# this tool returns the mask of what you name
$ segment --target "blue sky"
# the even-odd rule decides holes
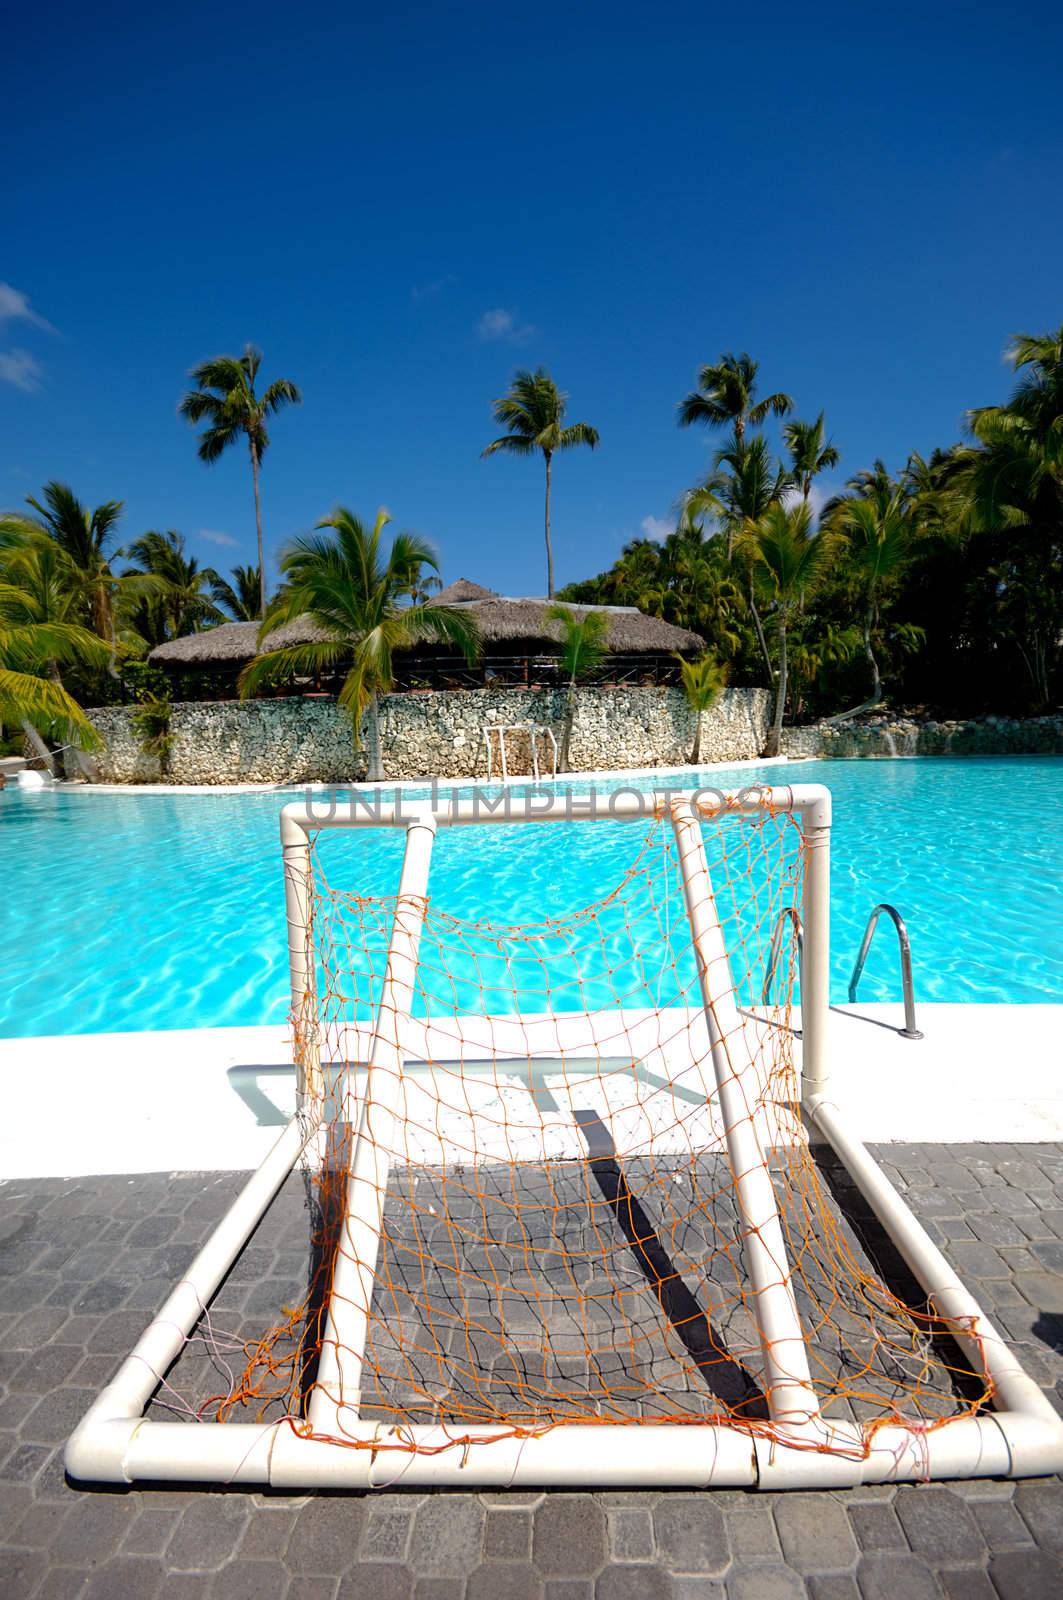
[[[555,473],[555,543],[559,583],[605,568],[633,535],[666,524],[678,494],[707,468],[711,439],[675,426],[675,407],[701,364],[726,349],[751,351],[767,387],[791,390],[803,417],[824,410],[846,474],[881,454],[891,464],[959,437],[964,408],[1003,396],[1010,380],[1000,357],[1009,333],[1063,322],[1063,22],[1057,5],[712,7],[702,4],[536,6],[185,5],[100,4],[23,8],[5,24],[5,148],[0,193],[0,505],[15,505],[54,475],[87,500],[124,499],[126,538],[152,527],[180,529],[201,559],[223,567],[254,554],[250,473],[242,453],[205,468],[175,410],[192,363],[253,339],[265,352],[264,375],[296,379],[306,403],[278,421],[262,478],[269,552],[342,502],[370,516],[380,504],[435,543],[446,579],[467,575],[509,593],[543,592],[541,465],[478,453],[493,434],[490,405],[518,366],[544,363],[570,396],[570,416],[598,426],[602,448],[561,458]]]

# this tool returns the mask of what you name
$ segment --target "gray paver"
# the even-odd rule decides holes
[[[801,1492],[781,1496],[775,1507],[775,1520],[785,1560],[801,1574],[848,1570],[859,1555],[856,1539],[843,1505],[836,1496]]]
[[[726,1586],[727,1600],[802,1600],[806,1593],[806,1586],[800,1576],[790,1568],[779,1563],[763,1564],[744,1563],[733,1570],[728,1577]]]
[[[724,1580],[700,1576],[683,1575],[673,1580],[673,1600],[726,1600],[726,1588]]]
[[[487,1513],[484,1535],[484,1554],[489,1559],[514,1561],[528,1559],[530,1555],[532,1527],[531,1514],[524,1510],[511,1510],[494,1508]]]
[[[780,1547],[772,1512],[772,1503],[749,1496],[734,1497],[724,1508],[725,1523],[732,1555],[736,1562],[779,1556]]]
[[[279,1562],[271,1561],[236,1559],[212,1579],[209,1592],[213,1600],[279,1600],[281,1600],[288,1587],[288,1574]]]
[[[234,1555],[244,1529],[250,1509],[242,1498],[237,1496],[211,1495],[191,1499],[166,1550],[168,1566],[172,1571],[205,1572],[217,1570]]]
[[[635,1508],[614,1508],[607,1513],[610,1556],[614,1562],[621,1563],[645,1562],[653,1559],[655,1551],[652,1515],[648,1510]]]
[[[995,1556],[989,1565],[989,1574],[1001,1600],[1058,1600],[1063,1588],[1063,1563],[1042,1550],[1030,1553],[1016,1552]]]
[[[961,1498],[947,1488],[934,1486],[904,1486],[898,1490],[894,1506],[910,1545],[917,1554],[945,1565],[954,1565],[966,1561],[985,1561],[985,1541],[971,1512]]]
[[[996,1553],[1034,1545],[1033,1537],[1014,1505],[1008,1501],[983,1500],[971,1502],[971,1510],[989,1550]]]
[[[931,1566],[914,1555],[888,1554],[881,1553],[862,1557],[856,1573],[858,1587],[863,1600],[940,1600],[943,1590]]]
[[[807,1589],[810,1600],[860,1600],[860,1594],[855,1577],[849,1574],[829,1574],[813,1576],[808,1580]]]
[[[659,1561],[673,1573],[723,1575],[730,1564],[730,1547],[725,1521],[719,1509],[701,1497],[683,1494],[662,1498],[655,1507],[653,1517],[654,1529]]]
[[[337,1600],[412,1600],[416,1577],[406,1565],[393,1565],[383,1566],[374,1564],[370,1567],[358,1567],[351,1569],[339,1584]],[[307,1600],[304,1581],[300,1580],[292,1589],[292,1600]]]
[[[489,1562],[480,1566],[470,1575],[465,1593],[465,1600],[542,1600],[543,1581],[537,1570],[522,1562]]]
[[[1016,1488],[1014,1504],[1038,1546],[1055,1555],[1063,1555],[1063,1496],[1058,1481],[1020,1483]]]
[[[608,1567],[598,1576],[594,1589],[594,1600],[676,1600],[676,1593],[672,1578],[659,1568],[614,1565]]]
[[[338,1575],[344,1573],[354,1560],[365,1512],[363,1500],[347,1496],[325,1496],[308,1501],[298,1513],[284,1554],[285,1564],[293,1575]]]
[[[87,1491],[64,1481],[60,1451],[66,1430],[129,1349],[151,1311],[240,1185],[238,1175],[149,1175],[144,1177],[0,1186],[0,1244],[15,1231],[15,1273],[0,1284],[0,1446],[0,1592],[6,1600],[244,1600],[482,1600],[525,1600],[742,1600],[806,1594],[812,1600],[1034,1600],[1063,1593],[1063,1484],[1057,1479],[902,1487],[875,1485],[838,1493],[771,1494],[626,1489],[592,1493],[491,1490],[481,1495],[392,1491],[376,1495],[225,1494],[185,1487]],[[966,1258],[977,1289],[1033,1374],[1063,1406],[1063,1152],[1054,1148],[979,1145],[950,1150],[890,1146],[886,1157],[909,1183],[909,1200]],[[275,1300],[288,1273],[296,1289],[307,1225],[301,1189],[270,1242],[260,1239],[223,1297],[227,1327],[253,1299]],[[1030,1164],[1059,1190],[1030,1179]],[[4,1209],[18,1189],[14,1225]]]
[[[848,1516],[861,1551],[868,1553],[892,1550],[906,1550],[908,1547],[904,1532],[893,1507],[888,1504],[871,1503],[847,1507]]]
[[[596,1501],[590,1495],[562,1495],[545,1499],[534,1512],[533,1559],[537,1568],[546,1576],[590,1576],[597,1572],[607,1560],[605,1515]]]
[[[409,1563],[419,1578],[447,1578],[466,1575],[480,1563],[485,1515],[482,1505],[473,1497],[444,1495],[423,1501],[416,1512],[409,1552]]]
[[[370,1502],[358,1557],[363,1562],[380,1562],[403,1563],[406,1558],[412,1530],[414,1508],[391,1505],[381,1506]]]
[[[82,1600],[153,1600],[163,1582],[163,1572],[159,1561],[146,1557],[121,1554],[114,1560],[91,1574],[82,1592]],[[245,1595],[235,1595],[233,1600],[245,1600]],[[262,1600],[271,1600],[268,1592],[262,1596]]]

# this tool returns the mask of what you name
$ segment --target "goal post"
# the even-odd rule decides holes
[[[757,786],[734,792],[507,795],[503,802],[453,798],[433,806],[286,806],[281,818],[298,1111],[67,1445],[67,1470],[86,1481],[165,1479],[275,1488],[522,1485],[835,1487],[909,1479],[1040,1474],[1063,1469],[1063,1424],[850,1127],[832,1095],[828,1060],[831,795],[819,785]],[[491,920],[489,865],[476,917],[460,919],[433,897],[435,841],[452,829],[628,823],[635,859],[601,883],[592,905],[542,906],[537,919],[515,927]],[[305,1301],[244,1345],[245,1368],[219,1400],[186,1404],[196,1421],[162,1422],[144,1415],[161,1383],[177,1393],[183,1356],[208,1325],[210,1303],[286,1180],[301,1164],[315,1201],[314,1260]],[[909,1306],[866,1264],[817,1162],[816,1144],[829,1147],[906,1263],[925,1300]],[[333,833],[397,831],[405,842],[397,893],[387,898],[331,886],[323,858]],[[776,917],[801,909],[800,1064],[795,1058],[794,955],[782,1003],[760,1005],[758,975]],[[576,835],[557,833],[559,856],[576,849]]]

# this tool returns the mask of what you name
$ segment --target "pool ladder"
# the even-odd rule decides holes
[[[880,903],[874,907],[867,922],[860,948],[849,982],[848,995],[850,1004],[856,1003],[858,987],[880,915],[884,912],[893,921],[898,937],[904,1010],[904,1028],[896,1030],[903,1039],[920,1040],[925,1036],[917,1029],[912,971],[910,937],[903,918],[894,906],[888,903]],[[803,954],[803,927],[799,913],[794,907],[785,907],[777,916],[773,929],[761,997],[762,1003],[767,1003],[779,958],[786,923],[791,922],[797,945],[799,962]]]

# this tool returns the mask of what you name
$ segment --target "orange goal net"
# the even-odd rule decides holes
[[[506,796],[481,813],[476,794],[404,810],[287,806],[281,816],[296,1104],[274,1108],[280,1136],[250,1177],[212,1177],[185,1222],[213,1213],[216,1221],[143,1334],[66,1444],[66,1470],[85,1481],[185,1481],[280,1489],[521,1485],[823,1487],[930,1478],[1033,1475],[1063,1471],[1063,1423],[854,1131],[831,1086],[829,984],[830,794],[817,784],[718,793]],[[859,1051],[859,1025],[845,1023],[845,1048]],[[254,1080],[259,1116],[270,1097]]]
[[[596,847],[611,876],[591,900],[568,887],[589,879],[578,826],[557,832],[555,855],[529,877],[527,920],[503,921],[454,914],[444,888],[464,849],[476,849],[488,888],[520,829],[454,830],[396,894],[360,895],[349,888],[351,862],[328,833],[313,837],[303,870],[306,958],[294,1024],[307,1120],[320,1128],[304,1158],[313,1234],[309,1281],[266,1333],[246,1340],[244,1365],[198,1411],[225,1421],[285,1418],[300,1435],[382,1452],[460,1452],[539,1435],[559,1425],[723,1424],[765,1437],[800,1434],[812,1416],[824,1418],[814,1448],[865,1450],[884,1423],[927,1431],[983,1407],[991,1391],[954,1344],[954,1331],[899,1262],[839,1160],[809,1134],[801,1109],[797,1067],[799,958],[796,939],[771,940],[801,916],[807,849],[797,818],[768,804],[750,811],[692,810],[684,836],[661,805],[641,823],[603,821]]]

